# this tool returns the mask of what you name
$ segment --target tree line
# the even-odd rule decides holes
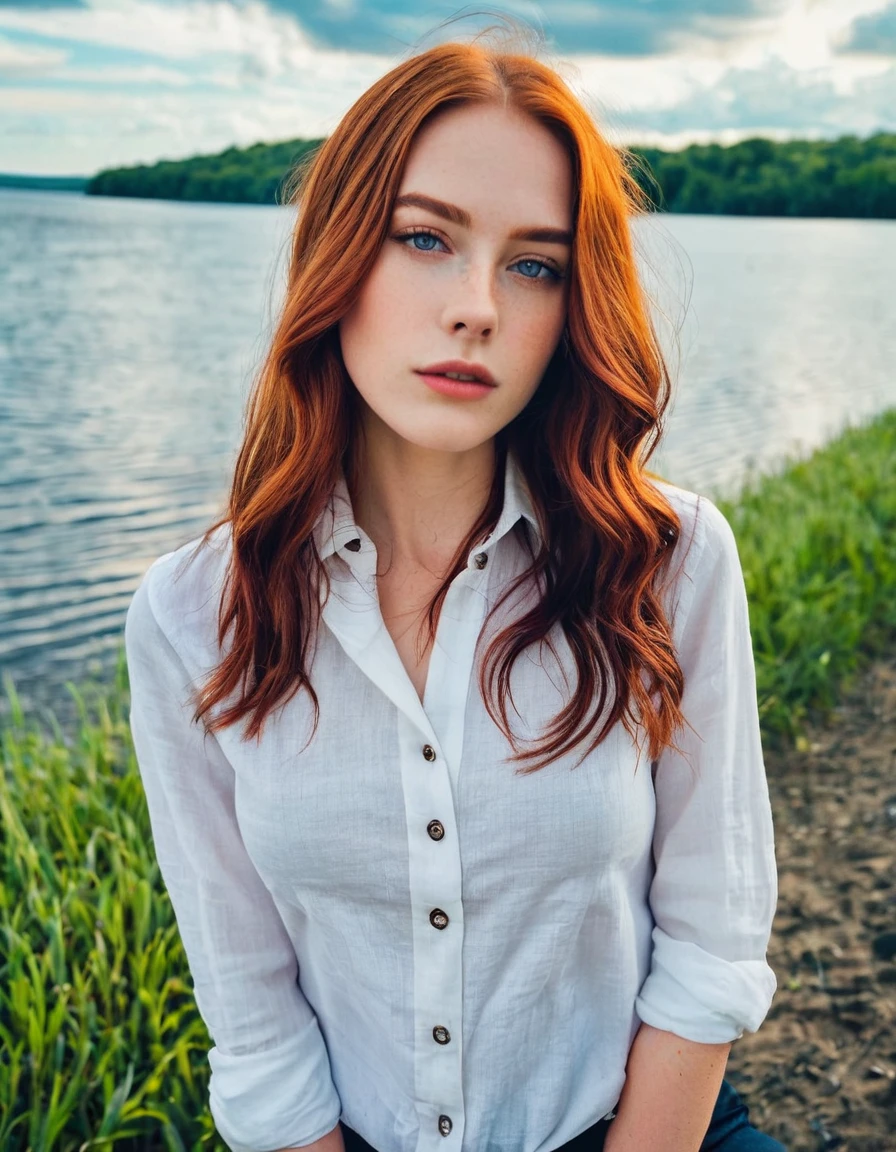
[[[637,146],[627,149],[633,173],[657,211],[729,215],[896,218],[896,133],[881,133],[864,138],[849,135],[833,140],[779,142],[753,137],[727,147],[719,144],[692,145],[678,152]],[[244,149],[233,147],[216,154],[101,171],[86,184],[87,194],[201,201],[269,204],[284,203],[288,192],[287,179],[297,162],[307,158],[323,141],[298,139],[271,144],[259,143]]]
[[[285,195],[285,181],[294,166],[322,143],[320,139],[296,139],[272,144],[259,143],[243,149],[232,147],[213,155],[201,155],[178,161],[163,160],[154,164],[103,170],[90,179],[85,190],[87,194],[196,201],[268,204],[282,203]]]
[[[879,133],[865,139],[847,135],[836,140],[776,142],[756,137],[725,148],[719,144],[693,145],[678,153],[648,148],[636,149],[639,182],[659,208],[675,212],[735,215],[896,218],[896,133]]]
[[[84,191],[88,181],[87,177],[67,176],[47,176],[20,174],[0,173],[0,188],[32,190],[78,192]]]

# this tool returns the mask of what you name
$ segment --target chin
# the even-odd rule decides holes
[[[445,432],[434,432],[428,435],[423,434],[411,437],[401,437],[409,443],[421,449],[434,452],[451,453],[459,454],[474,450],[493,439],[493,434],[474,436],[451,435]]]

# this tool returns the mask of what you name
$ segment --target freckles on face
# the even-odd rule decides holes
[[[557,139],[534,118],[493,105],[471,105],[442,112],[418,133],[408,159],[384,244],[354,303],[338,327],[345,367],[365,408],[401,437],[421,446],[461,451],[489,440],[521,411],[537,388],[559,340],[565,322],[572,229],[572,171],[567,153]],[[452,359],[486,368],[498,386],[478,399],[446,397],[423,383],[419,370]]]

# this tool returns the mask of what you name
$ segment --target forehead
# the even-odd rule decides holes
[[[572,168],[565,147],[545,126],[529,115],[495,105],[469,105],[440,112],[422,127],[412,145],[401,181],[400,194],[413,191],[449,201],[471,212],[475,224],[498,220],[513,224],[538,224],[572,228]]]

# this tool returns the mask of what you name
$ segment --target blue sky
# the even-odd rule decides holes
[[[436,24],[461,10],[461,3],[422,3],[411,0],[0,0],[0,172],[88,175],[103,167],[175,158],[258,141],[328,134],[359,93],[420,43],[433,43]],[[816,138],[896,129],[896,0],[540,0],[484,0],[482,8],[519,15],[544,31],[555,60],[613,140],[677,148],[693,141],[731,142],[749,135]],[[470,4],[454,29],[463,36],[486,22]]]

